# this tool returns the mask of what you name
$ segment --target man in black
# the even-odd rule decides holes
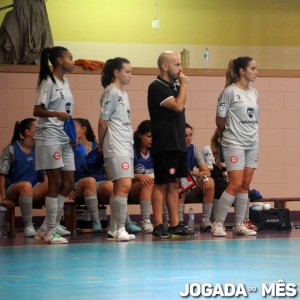
[[[156,80],[149,85],[148,92],[148,106],[151,122],[152,144],[151,150],[153,157],[155,180],[152,196],[152,202],[154,221],[154,225],[153,236],[160,238],[170,238],[173,236],[188,236],[195,235],[180,224],[178,214],[178,188],[179,178],[187,176],[187,164],[185,134],[185,111],[186,92],[189,78],[182,73],[181,61],[179,55],[170,51],[166,51],[161,54],[158,59],[158,65],[160,73]],[[168,230],[165,229],[162,218],[163,212],[163,204],[164,198],[168,207],[170,222]]]

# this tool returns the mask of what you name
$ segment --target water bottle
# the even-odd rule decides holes
[[[99,213],[99,217],[101,224],[102,228],[107,228],[107,222],[106,207],[105,205],[100,205],[98,209]]]
[[[191,229],[191,231],[194,231],[195,229],[195,216],[193,208],[191,208],[189,209],[188,218],[188,225]]]
[[[188,68],[189,66],[189,56],[190,54],[188,50],[187,49],[183,49],[183,51],[181,51],[181,63],[183,68]]]
[[[3,206],[0,206],[0,237],[4,237],[7,236],[8,229],[7,222],[7,208]]]
[[[205,49],[204,47],[203,58],[204,56],[205,67],[208,68],[209,64],[209,55],[210,57],[209,53],[209,49],[206,47]]]

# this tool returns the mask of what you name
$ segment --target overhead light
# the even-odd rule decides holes
[[[154,7],[154,18],[152,20],[152,28],[155,29],[159,29],[160,27],[160,22],[158,18],[157,17],[158,0],[155,0]]]

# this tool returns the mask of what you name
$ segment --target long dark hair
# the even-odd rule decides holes
[[[230,60],[228,66],[226,73],[226,81],[225,88],[230,85],[230,84],[235,83],[240,79],[240,69],[242,69],[246,70],[249,64],[253,59],[253,58],[246,56],[244,57],[239,57],[235,59]]]
[[[57,62],[58,58],[63,57],[63,55],[69,50],[65,48],[60,46],[56,46],[56,47],[49,48],[49,47],[43,49],[40,60],[40,69],[37,87],[39,87],[42,81],[48,78],[48,76],[50,77],[53,83],[56,83],[55,79],[49,66],[49,62],[47,61],[50,61],[54,68],[57,64]]]
[[[106,63],[105,63],[101,73],[101,81],[102,85],[104,88],[111,84],[114,81],[115,77],[114,71],[116,70],[121,71],[123,68],[123,64],[130,64],[129,60],[125,58],[121,57],[115,57],[117,58],[107,60]]]
[[[93,130],[91,125],[88,119],[80,118],[74,118],[74,121],[77,121],[81,126],[82,127],[86,128],[86,137],[88,141],[92,142],[96,142],[96,137]]]
[[[36,120],[35,118],[26,118],[19,122],[20,121],[16,121],[15,123],[13,135],[11,140],[11,144],[17,141],[21,142],[24,139],[25,135],[25,131],[31,128]]]
[[[144,135],[150,132],[151,132],[150,121],[151,120],[145,120],[141,122],[137,128],[137,129],[134,133],[134,144],[138,158],[139,157],[141,156],[141,137],[139,136]]]

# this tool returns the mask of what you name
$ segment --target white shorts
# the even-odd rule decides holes
[[[43,146],[35,146],[35,166],[36,170],[60,169],[60,168],[64,171],[74,171],[75,169],[74,154],[71,146],[68,141],[68,143]]]
[[[227,171],[239,170],[243,170],[246,167],[255,169],[257,168],[258,160],[258,145],[257,145],[252,148],[245,150],[246,149],[237,148],[233,148],[224,146],[222,147],[223,155],[226,166]]]
[[[113,157],[104,159],[105,163],[107,169],[109,174],[109,178],[107,179],[114,181],[121,178],[134,178],[134,163],[133,158],[131,158],[127,156],[119,156],[117,157]]]

